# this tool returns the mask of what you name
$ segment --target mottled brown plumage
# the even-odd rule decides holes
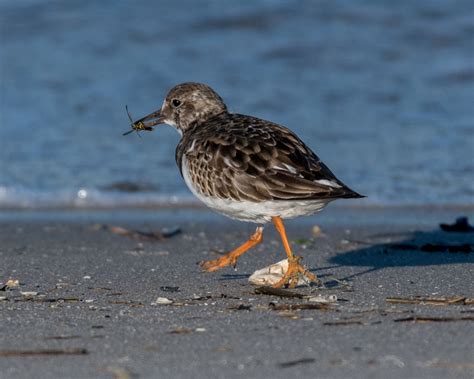
[[[290,130],[279,125],[253,117],[223,112],[201,123],[197,123],[185,131],[176,151],[176,160],[179,168],[183,168],[183,158],[186,158],[189,173],[198,190],[206,196],[239,201],[250,201],[259,202],[267,200],[329,199],[359,197],[359,195],[340,182],[321,160]],[[325,185],[323,181],[327,181],[333,185]]]
[[[300,258],[293,255],[284,229],[282,219],[312,214],[323,209],[328,202],[340,198],[357,198],[362,196],[345,186],[291,130],[277,124],[250,116],[229,113],[221,97],[207,85],[198,83],[183,83],[170,90],[160,110],[134,122],[131,129],[148,130],[157,124],[166,123],[175,127],[182,136],[176,150],[176,161],[186,183],[192,192],[208,206],[232,218],[263,224],[272,221],[280,234],[288,259],[288,272],[274,285],[279,287],[288,284],[295,287],[300,275],[316,282],[316,277],[305,269],[299,262]],[[235,265],[238,257],[262,240],[263,227],[259,227],[248,241],[230,253],[218,259],[201,263],[206,271],[214,271],[228,265]]]

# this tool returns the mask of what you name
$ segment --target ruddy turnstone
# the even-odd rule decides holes
[[[283,220],[310,215],[322,210],[329,202],[341,198],[358,198],[363,197],[342,183],[304,142],[290,130],[280,125],[251,116],[229,113],[221,97],[207,85],[198,83],[182,83],[170,90],[160,109],[132,123],[132,130],[149,130],[157,124],[170,124],[180,133],[181,139],[176,149],[176,162],[187,185],[193,194],[209,207],[233,219],[255,223],[259,225],[248,241],[229,253],[217,259],[201,262],[201,267],[208,272],[215,271],[229,265],[235,266],[238,258],[248,250],[262,241],[263,225],[272,221],[280,235],[288,260],[288,270],[281,280],[276,283],[275,287],[289,286],[294,287],[301,275],[315,282],[319,279],[301,265],[299,256],[294,256],[286,235]]]

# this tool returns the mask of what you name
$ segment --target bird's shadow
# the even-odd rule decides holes
[[[421,266],[427,266],[466,263],[474,263],[474,232],[465,233],[447,232],[439,230],[421,231],[394,234],[376,235],[369,237],[368,240],[355,242],[366,246],[341,253],[329,259],[329,263],[340,266],[364,267],[360,272],[340,279],[346,280],[388,267]]]
[[[465,263],[474,263],[474,232],[447,232],[437,229],[438,230],[380,234],[368,236],[361,241],[348,241],[361,246],[338,254],[330,258],[327,266],[310,268],[311,272],[316,273],[319,279],[330,278],[335,279],[333,274],[324,273],[325,270],[336,269],[342,267],[361,267],[359,271],[354,274],[325,282],[325,287],[339,286],[339,281],[350,280],[377,270],[393,267],[404,267],[441,265]],[[236,273],[234,274],[222,274],[218,280],[223,281],[249,279],[250,273]]]

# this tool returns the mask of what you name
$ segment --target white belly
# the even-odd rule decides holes
[[[182,169],[183,177],[188,187],[196,197],[209,207],[233,219],[261,224],[263,224],[271,221],[272,217],[278,216],[284,219],[289,219],[301,216],[307,216],[322,210],[328,204],[329,200],[284,200],[259,202],[243,201],[237,201],[206,196],[199,192],[194,186],[187,169],[186,162],[186,158],[183,158],[183,165]]]

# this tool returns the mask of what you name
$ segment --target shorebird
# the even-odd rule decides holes
[[[283,220],[310,215],[322,210],[329,202],[342,198],[358,198],[363,197],[349,188],[337,178],[309,147],[291,130],[275,123],[250,116],[230,113],[221,97],[206,84],[188,82],[177,85],[169,91],[160,109],[132,123],[132,130],[149,130],[160,123],[173,126],[182,137],[176,148],[176,161],[185,182],[193,194],[207,206],[231,218],[258,224],[257,229],[244,244],[220,258],[201,262],[201,267],[206,271],[212,272],[227,266],[235,266],[238,258],[248,250],[261,242],[263,237],[263,225],[271,221],[279,232],[288,260],[288,270],[274,286],[279,287],[285,286],[294,287],[301,276],[317,283],[317,278],[300,263],[301,257],[294,255],[287,237]]]

